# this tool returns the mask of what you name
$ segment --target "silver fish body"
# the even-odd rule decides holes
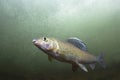
[[[88,72],[87,68],[83,65],[85,64],[89,64],[92,69],[96,68],[95,67],[95,63],[97,63],[98,62],[101,66],[105,68],[105,64],[103,58],[103,54],[101,54],[101,55],[97,57],[91,54],[87,51],[87,48],[83,41],[77,38],[73,37],[68,39],[68,41],[66,42],[61,41],[54,38],[48,38],[44,37],[39,39],[34,39],[33,42],[33,44],[39,48],[41,50],[47,54],[50,61],[53,58],[57,60],[62,62],[66,62],[72,64],[72,70],[75,71],[79,68],[77,67],[79,67],[85,71]]]

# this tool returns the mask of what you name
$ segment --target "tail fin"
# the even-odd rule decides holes
[[[98,59],[98,63],[104,68],[106,68],[106,65],[104,61],[104,53],[102,53],[96,58]]]

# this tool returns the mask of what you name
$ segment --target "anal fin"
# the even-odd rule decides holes
[[[82,64],[78,62],[76,62],[80,68],[86,72],[88,72],[87,68]]]

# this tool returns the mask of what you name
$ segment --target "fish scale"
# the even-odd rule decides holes
[[[101,66],[105,68],[105,62],[104,64],[103,54],[101,54],[97,57],[89,53],[85,44],[83,41],[75,37],[69,38],[67,42],[64,42],[54,38],[50,38],[45,37],[38,39],[33,39],[33,44],[48,55],[48,58],[51,62],[52,58],[53,58],[59,61],[68,63],[72,64],[72,70],[75,71],[79,68],[77,67],[79,67],[83,70],[87,72],[88,72],[87,68],[83,65],[85,64],[89,64],[92,69],[96,68],[95,67],[95,63],[97,63],[98,62]]]

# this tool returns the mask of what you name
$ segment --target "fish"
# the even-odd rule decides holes
[[[96,56],[89,53],[86,45],[82,40],[76,37],[71,37],[66,40],[67,41],[62,41],[58,39],[54,38],[46,37],[40,37],[42,38],[34,39],[33,38],[32,43],[38,48],[46,54],[48,55],[48,60],[51,61],[54,59],[59,60],[57,61],[68,63],[72,65],[72,70],[73,72],[78,71],[76,70],[80,67],[83,71],[88,72],[88,70],[85,65],[87,64],[91,67],[92,71],[95,67],[96,63],[99,63],[104,69],[106,66],[106,65],[104,61],[104,53],[102,53],[98,56],[96,58]]]

